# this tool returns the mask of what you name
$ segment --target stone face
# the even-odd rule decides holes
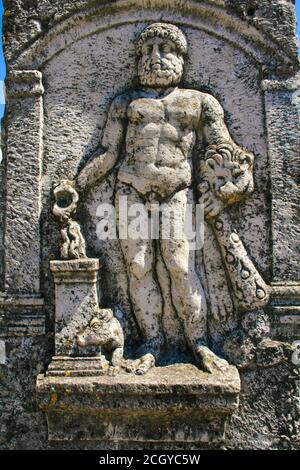
[[[278,448],[299,448],[299,356],[295,341],[300,340],[299,224],[299,84],[294,2],[286,0],[201,1],[139,0],[124,2],[6,0],[5,5],[4,46],[8,69],[3,162],[0,169],[1,186],[0,273],[0,368],[0,448],[64,448],[131,449]],[[191,242],[184,231],[175,236],[189,218],[192,232],[198,227],[197,237]],[[171,229],[172,235],[164,238],[164,229]]]

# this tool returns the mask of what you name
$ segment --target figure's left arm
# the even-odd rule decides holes
[[[227,273],[231,281],[232,291],[240,311],[249,311],[265,307],[269,299],[269,289],[249,257],[245,248],[238,234],[232,227],[230,218],[225,209],[230,205],[242,201],[254,190],[253,173],[254,155],[236,144],[232,139],[225,124],[223,109],[217,101],[209,95],[205,95],[202,110],[202,119],[200,131],[205,140],[206,148],[205,159],[199,164],[199,175],[200,183],[198,187],[200,195],[199,202],[203,204],[205,216],[208,222],[218,221],[217,225],[212,223],[213,230],[220,248]]]
[[[203,99],[202,106],[201,120],[199,132],[204,138],[204,142],[206,146],[205,159],[200,162],[198,172],[200,179],[200,183],[198,188],[201,195],[200,200],[204,205],[205,213],[208,219],[216,217],[226,206],[242,201],[254,191],[253,173],[254,155],[248,151],[240,147],[232,140],[225,122],[223,109],[217,100],[210,95],[205,95]]]

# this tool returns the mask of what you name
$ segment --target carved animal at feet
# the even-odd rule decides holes
[[[115,372],[123,365],[124,343],[124,336],[122,328],[118,320],[115,318],[111,309],[104,309],[98,308],[95,317],[90,322],[83,332],[77,336],[77,344],[82,348],[93,346],[100,347],[101,351],[111,354],[110,362],[113,369],[109,372]]]

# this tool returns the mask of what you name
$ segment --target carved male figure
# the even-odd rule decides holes
[[[136,203],[150,204],[156,202],[171,209],[179,222],[183,222],[194,179],[192,157],[197,138],[207,147],[227,145],[235,151],[238,147],[232,140],[224,121],[224,112],[217,100],[209,94],[179,87],[183,72],[184,58],[187,52],[187,41],[181,30],[174,25],[162,23],[153,23],[142,32],[136,44],[140,89],[116,97],[112,102],[102,140],[105,152],[94,156],[78,174],[77,183],[79,189],[85,189],[102,180],[117,165],[120,155],[125,155],[118,168],[115,204],[119,208],[119,196],[127,196],[129,205]],[[164,285],[156,271],[156,264],[158,256],[168,273],[171,285],[172,302],[184,328],[186,340],[200,366],[210,372],[215,368],[227,367],[226,361],[217,357],[208,349],[206,340],[207,328],[207,307],[203,289],[199,278],[195,271],[192,254],[189,249],[189,242],[183,235],[182,239],[136,240],[119,240],[128,272],[130,296],[136,318],[144,339],[142,353],[150,353],[158,359],[164,344],[161,323]],[[219,199],[211,192],[206,192],[202,197],[206,217],[211,220],[220,213],[226,204],[226,198],[238,200],[253,190],[252,171],[235,174],[234,182],[216,188],[223,195]]]

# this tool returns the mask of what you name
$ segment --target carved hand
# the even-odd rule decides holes
[[[204,214],[207,220],[211,221],[221,213],[225,206],[224,202],[220,199],[216,197],[211,190],[209,186],[208,182],[205,181],[198,185],[198,190],[200,194],[199,200],[199,204],[204,205]]]

